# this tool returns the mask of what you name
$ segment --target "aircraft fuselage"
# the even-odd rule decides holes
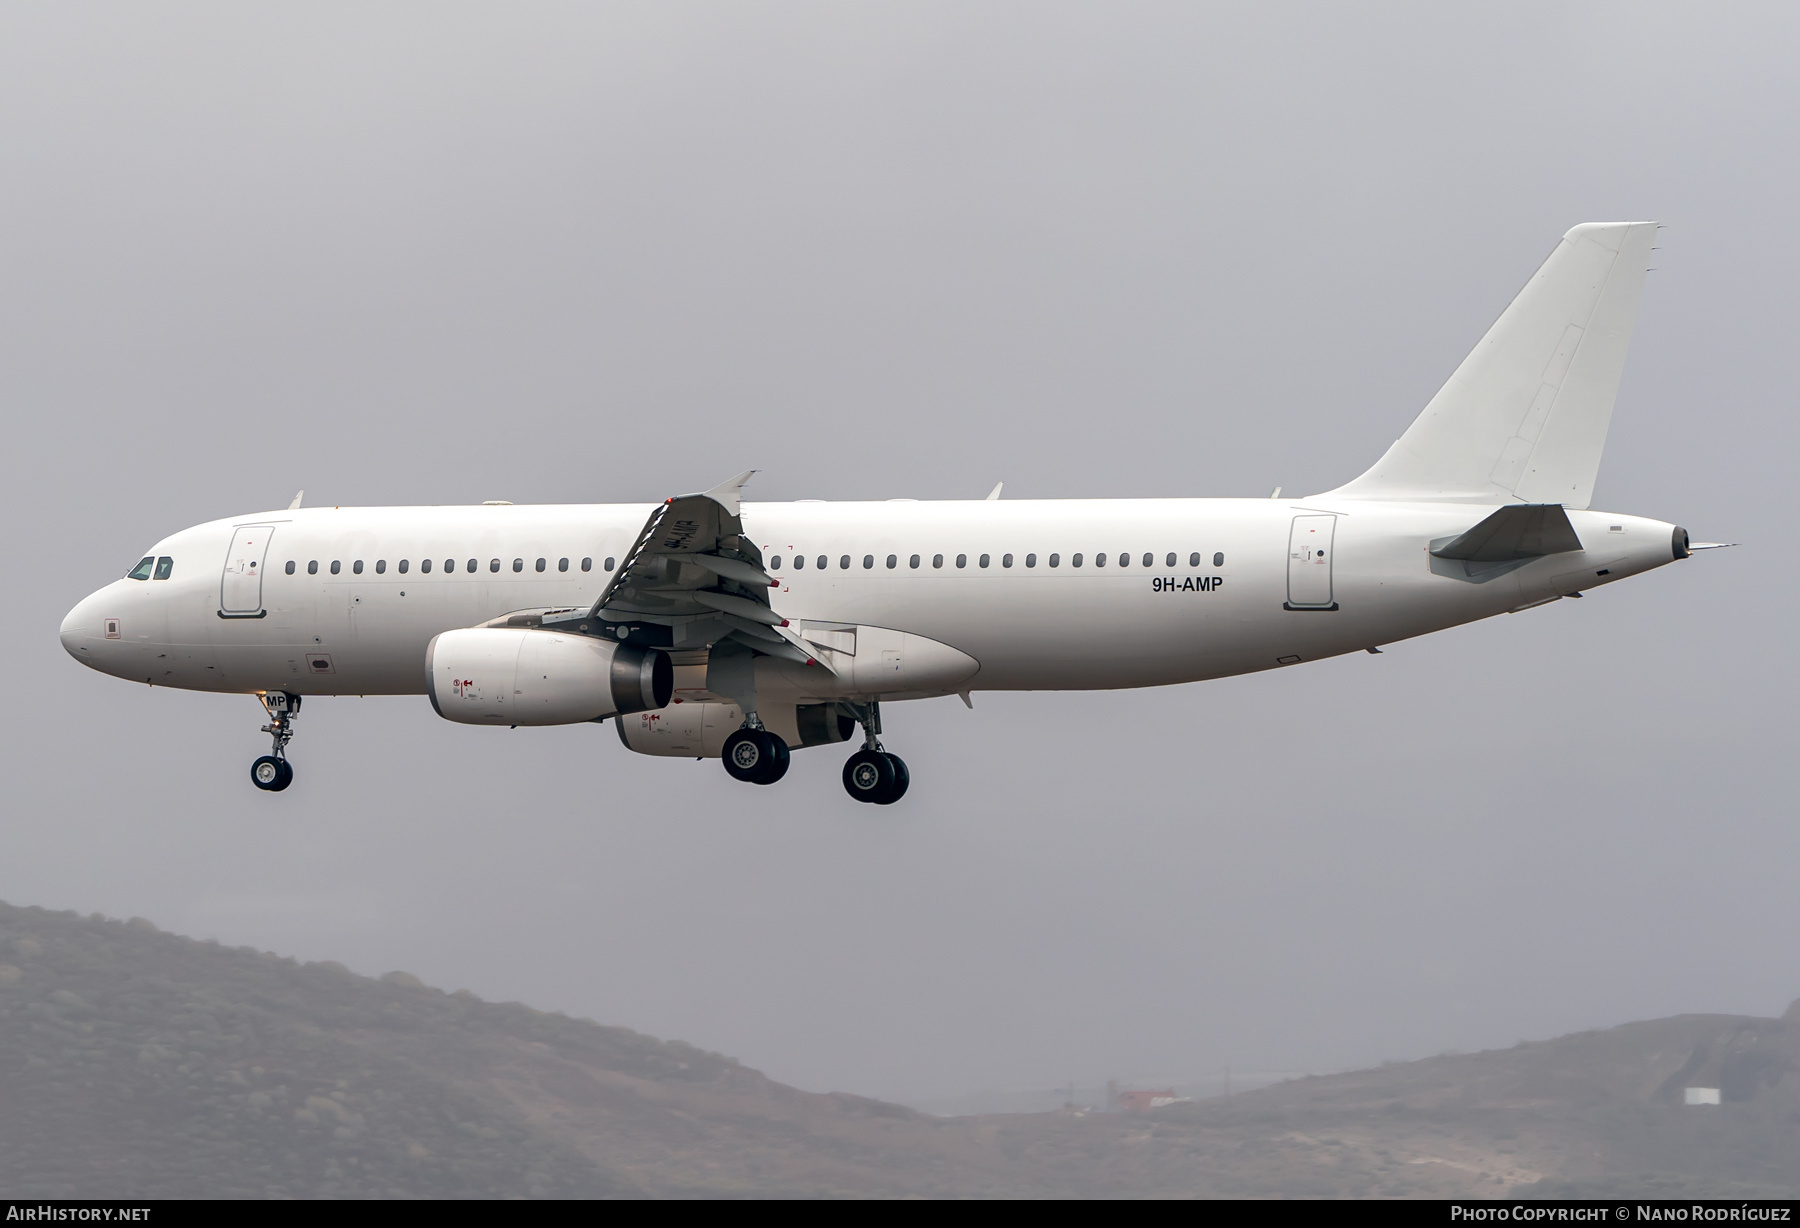
[[[1320,500],[1163,499],[1070,501],[818,502],[744,504],[743,521],[777,583],[771,605],[789,621],[893,630],[947,647],[976,665],[962,676],[816,678],[817,694],[893,698],[973,690],[1083,690],[1167,685],[1235,675],[1357,651],[1533,605],[1636,574],[1679,558],[1674,525],[1638,517],[1570,510],[1582,549],[1486,569],[1431,557],[1431,544],[1464,532],[1494,507]],[[132,681],[204,691],[314,695],[425,694],[425,648],[439,632],[481,624],[516,611],[593,604],[655,505],[299,508],[213,521],[159,541],[148,557],[169,560],[166,579],[119,579],[80,602],[61,627],[64,648],[89,667]],[[1297,534],[1316,536],[1324,548],[1300,551]]]

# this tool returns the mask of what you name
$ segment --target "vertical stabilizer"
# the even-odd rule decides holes
[[[1548,259],[1405,433],[1369,471],[1330,494],[1338,498],[1499,503],[1518,501],[1586,508],[1590,501],[1657,228],[1652,222],[1579,224],[1568,232]]]

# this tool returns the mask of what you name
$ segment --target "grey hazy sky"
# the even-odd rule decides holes
[[[629,5],[5,5],[0,8],[0,401],[6,433],[4,633],[15,649],[4,722],[0,898],[118,916],[594,1017],[729,1052],[787,1082],[895,1097],[1246,1067],[1319,1070],[1684,1011],[1777,1012],[1800,991],[1793,731],[1795,578],[1785,549],[1794,481],[1800,12],[1790,5],[658,4]],[[290,792],[258,796],[245,769],[266,744],[254,700],[135,688],[77,667],[55,641],[62,613],[176,528],[288,502],[638,501],[705,486],[752,465],[761,498],[976,497],[1004,478],[1009,496],[1256,495],[1326,489],[1362,471],[1405,426],[1570,224],[1628,217],[1665,222],[1595,501],[1745,545],[1544,609],[1293,671],[1143,693],[987,696],[892,707],[886,724],[915,781],[903,805],[876,813],[843,798],[838,750],[805,751],[778,788],[737,786],[716,765],[629,756],[608,728],[501,731],[448,726],[421,699],[315,700],[303,713]]]

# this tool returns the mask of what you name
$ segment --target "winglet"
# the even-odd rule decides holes
[[[288,506],[288,510],[295,510],[300,508],[304,493],[304,489],[300,489],[296,494]]]
[[[985,501],[994,501],[999,499],[1004,485],[1004,481],[996,483],[995,487],[985,496]]]
[[[753,469],[744,472],[726,482],[704,492],[704,496],[712,499],[726,509],[729,515],[735,517],[740,514],[739,500],[742,489],[757,471]]]

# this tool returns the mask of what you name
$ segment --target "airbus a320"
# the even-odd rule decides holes
[[[793,750],[859,741],[842,767],[844,789],[858,801],[889,805],[908,791],[908,767],[882,744],[882,704],[984,691],[1121,689],[1181,684],[1312,662],[1579,595],[1708,549],[1670,522],[1588,508],[1657,229],[1655,223],[1593,223],[1572,228],[1446,384],[1374,466],[1342,487],[1298,499],[1003,500],[928,501],[745,503],[741,493],[751,474],[658,504],[332,508],[289,507],[203,523],[160,540],[122,577],[80,601],[61,624],[61,644],[81,664],[134,683],[257,696],[273,743],[249,773],[256,788],[280,792],[294,779],[287,751],[304,696],[422,695],[450,722],[513,727],[611,721],[626,749],[647,755],[719,759],[734,779],[766,786],[784,778]]]

